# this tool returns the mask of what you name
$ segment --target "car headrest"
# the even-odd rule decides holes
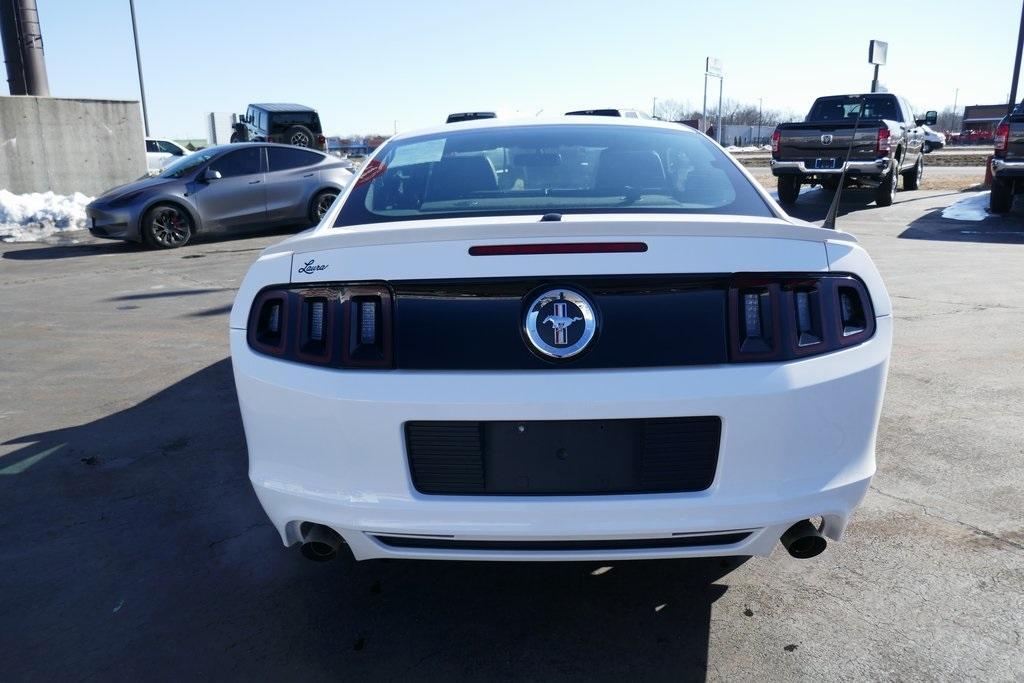
[[[498,188],[495,170],[488,157],[477,155],[475,156],[461,156],[444,158],[433,167],[426,193],[425,201],[437,201],[464,197],[474,192],[496,191]]]
[[[595,182],[595,189],[620,191],[623,187],[641,188],[663,188],[666,183],[665,171],[660,158],[657,153],[651,150],[633,151],[609,150],[601,152]]]

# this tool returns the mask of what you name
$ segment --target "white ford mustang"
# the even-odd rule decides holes
[[[317,227],[266,250],[248,272],[229,319],[233,364],[256,493],[286,545],[301,544],[307,557],[329,559],[345,544],[357,559],[384,557],[477,560],[578,560],[769,554],[779,540],[796,557],[815,556],[842,533],[875,472],[874,448],[892,338],[891,303],[874,264],[852,236],[790,219],[740,166],[704,135],[675,124],[571,116],[523,123],[485,120],[397,136],[382,146]]]

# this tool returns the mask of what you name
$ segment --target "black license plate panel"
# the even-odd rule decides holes
[[[429,422],[407,422],[404,427],[412,482],[418,492],[430,494],[507,495],[563,495],[688,492],[704,490],[711,486],[716,472],[721,430],[720,417],[702,417],[553,421]]]
[[[814,164],[814,169],[837,169],[837,158],[816,158]]]

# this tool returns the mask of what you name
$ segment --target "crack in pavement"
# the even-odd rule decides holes
[[[950,523],[959,525],[971,530],[978,534],[990,539],[1007,545],[1018,550],[1024,550],[1024,543],[1018,542],[1003,538],[994,532],[988,531],[969,523],[953,517],[949,517],[939,514],[933,513],[929,507],[924,504],[883,491],[871,484],[870,489],[882,496],[921,508],[925,515],[937,519]]]

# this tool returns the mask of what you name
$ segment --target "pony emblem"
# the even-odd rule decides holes
[[[565,346],[567,343],[567,330],[574,322],[583,320],[582,316],[575,316],[569,317],[567,304],[563,301],[554,303],[554,315],[548,315],[541,324],[551,324],[554,332],[554,343],[559,346]]]
[[[551,359],[568,359],[584,351],[594,339],[597,329],[597,319],[593,305],[581,292],[566,289],[554,289],[544,292],[532,300],[526,312],[523,327],[526,339],[533,350],[542,356]]]

